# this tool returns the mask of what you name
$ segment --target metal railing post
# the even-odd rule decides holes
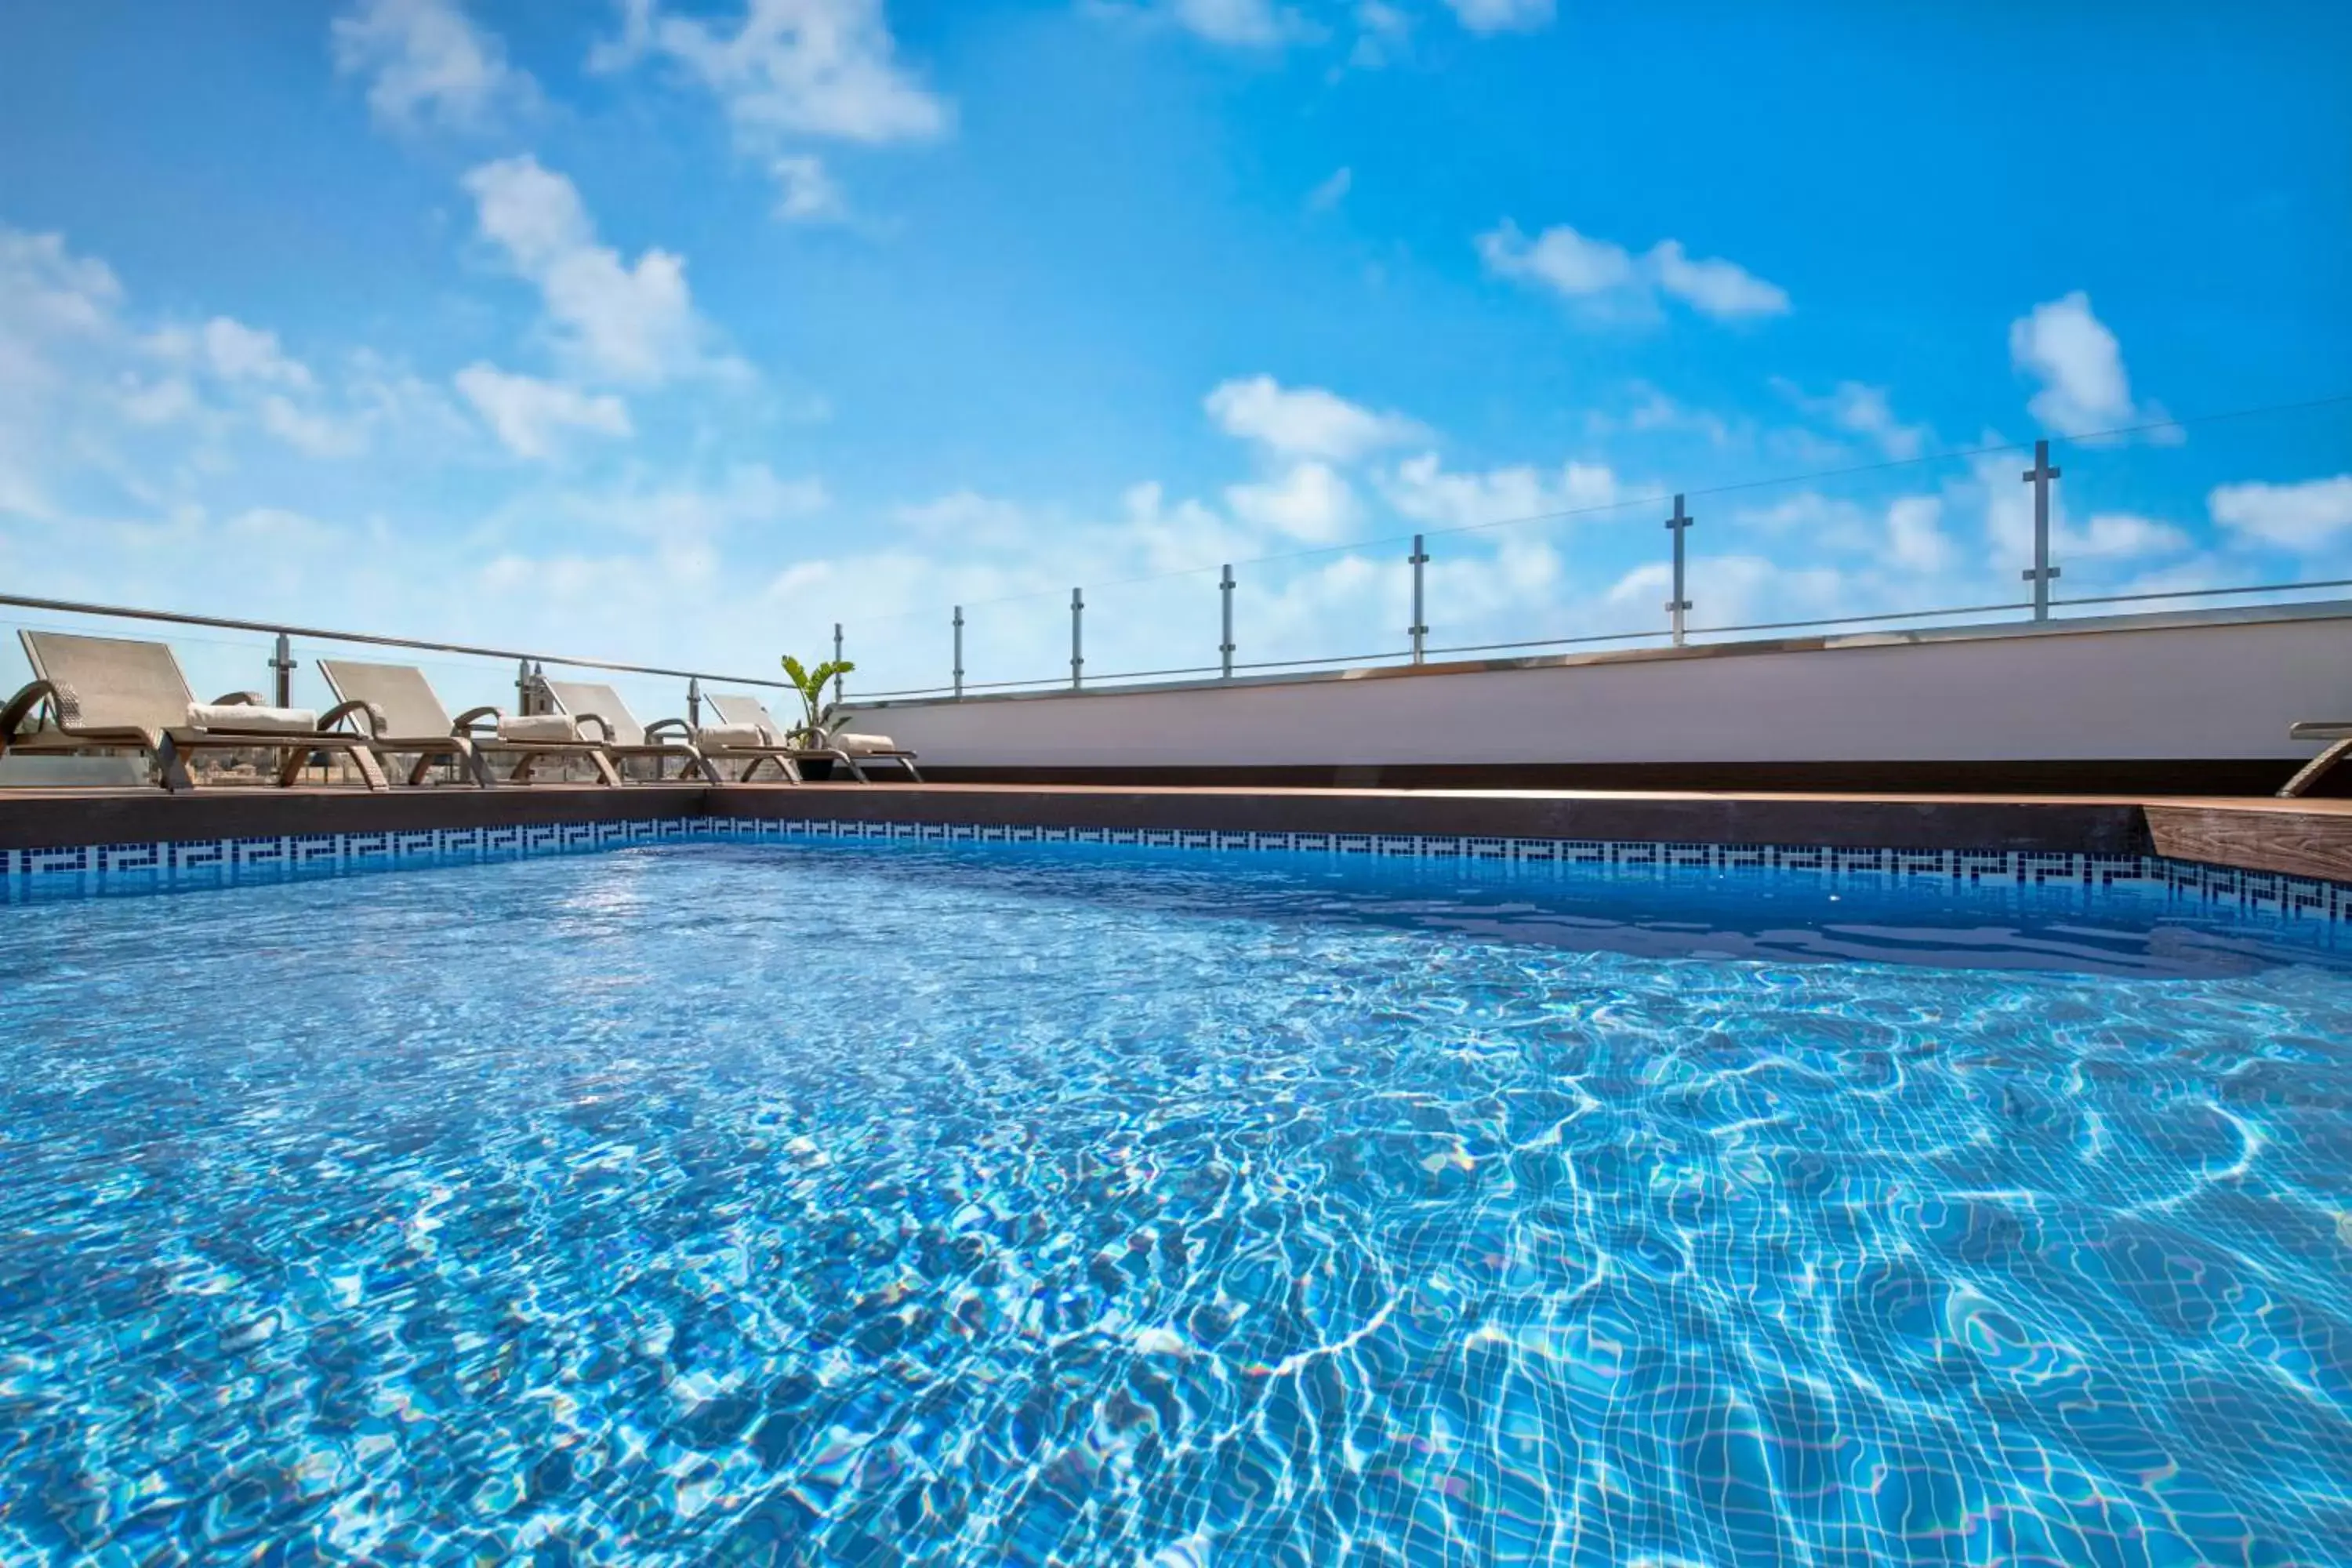
[[[295,666],[290,648],[290,639],[285,632],[277,635],[269,667],[273,672],[272,690],[274,706],[289,709],[292,705],[292,677]]]
[[[1074,586],[1071,600],[1071,687],[1073,690],[1080,689],[1082,685],[1082,626],[1084,604],[1081,590]]]
[[[698,678],[689,677],[686,699],[688,721],[690,729],[701,729],[700,717],[701,695]]]
[[[519,715],[528,715],[532,710],[532,693],[530,660],[524,658],[519,661],[516,681],[517,702],[516,710]]]
[[[1235,584],[1232,565],[1227,563],[1223,566],[1220,586],[1222,604],[1222,640],[1220,646],[1222,663],[1221,679],[1232,679],[1234,671],[1234,655],[1236,649],[1234,634],[1234,594]]]
[[[964,617],[961,605],[954,606],[952,624],[953,629],[953,664],[952,672],[954,698],[960,701],[963,694],[964,673],[963,650]]]
[[[844,642],[842,623],[835,623],[833,630],[834,661],[837,664],[842,661]],[[845,676],[837,674],[833,682],[835,706],[845,698]]]
[[[2022,474],[2023,480],[2033,486],[2033,566],[2022,574],[2023,578],[2033,584],[2033,619],[2038,622],[2049,620],[2051,583],[2062,574],[2050,561],[2050,482],[2061,476],[2061,470],[2050,465],[2046,438],[2035,442],[2034,467]]]
[[[1665,605],[1671,616],[1671,639],[1674,646],[1683,646],[1685,641],[1685,614],[1693,606],[1685,595],[1685,531],[1695,521],[1685,513],[1684,494],[1677,493],[1675,498],[1675,513],[1664,524],[1672,535],[1672,596]]]
[[[1417,665],[1423,662],[1425,640],[1428,629],[1425,624],[1424,599],[1424,568],[1430,559],[1423,547],[1423,536],[1417,533],[1412,537],[1412,551],[1409,560],[1412,570],[1412,623],[1410,627],[1412,662]]]

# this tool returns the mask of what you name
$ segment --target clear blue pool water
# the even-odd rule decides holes
[[[2317,1563],[2352,1561],[2352,973],[2326,948],[2069,894],[1828,891],[1756,878],[1667,885],[1461,868],[996,847],[695,845],[0,911],[0,1561],[63,1563]]]

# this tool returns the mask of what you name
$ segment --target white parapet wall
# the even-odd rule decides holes
[[[2352,603],[2336,603],[1686,647],[1475,664],[1372,668],[1297,678],[858,705],[856,723],[919,750],[926,765],[952,768],[1373,767],[1424,764],[1990,763],[2162,759],[2298,759],[2314,749],[2287,734],[2294,721],[2352,717]]]

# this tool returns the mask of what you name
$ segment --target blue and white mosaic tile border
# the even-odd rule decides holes
[[[0,851],[0,901],[84,892],[135,891],[363,869],[503,860],[667,842],[835,840],[1075,845],[1234,853],[1466,860],[1643,874],[1768,872],[1859,882],[1937,879],[1967,885],[2136,891],[2200,908],[2329,922],[2352,922],[2352,884],[2145,857],[2024,851],[1916,850],[1442,836],[995,826],[696,817],[527,826],[290,836]]]

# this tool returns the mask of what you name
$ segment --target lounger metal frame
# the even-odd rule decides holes
[[[79,752],[97,748],[138,750],[152,758],[160,784],[169,793],[187,793],[198,787],[186,760],[203,751],[266,751],[278,752],[276,784],[290,787],[316,752],[341,752],[349,757],[368,790],[388,788],[377,759],[363,738],[331,728],[348,717],[373,710],[373,704],[345,701],[320,717],[311,731],[96,724],[84,721],[82,701],[70,682],[52,678],[41,647],[54,637],[70,635],[85,642],[114,642],[161,648],[186,693],[185,679],[167,645],[128,639],[82,637],[78,634],[47,634],[26,628],[19,631],[20,642],[36,676],[0,709],[0,753]],[[214,706],[266,706],[259,693],[239,690],[216,699]],[[29,718],[37,723],[29,732],[21,730]]]

